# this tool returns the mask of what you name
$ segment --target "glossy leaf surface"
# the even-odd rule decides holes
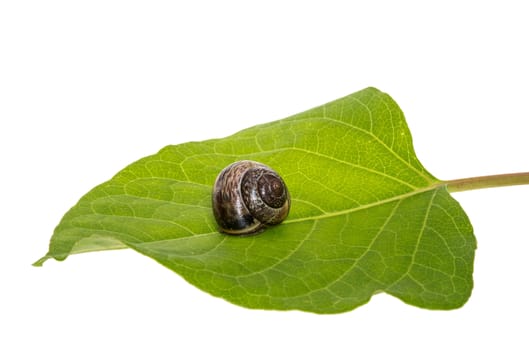
[[[435,309],[457,308],[466,302],[471,293],[474,252],[476,245],[470,222],[461,207],[448,193],[445,186],[422,167],[413,150],[411,136],[401,110],[389,96],[372,87],[294,116],[247,129],[226,138],[170,146],[125,168],[113,178],[90,191],[63,218],[52,237],[49,253],[35,264],[39,265],[49,258],[64,259],[71,254],[89,251],[129,247],[158,261],[201,289],[236,304],[251,308],[288,310],[296,309],[319,313],[344,312],[366,303],[375,292],[386,292],[416,306]],[[258,235],[241,238],[218,233],[211,209],[211,191],[216,175],[227,165],[243,158],[265,163],[279,172],[287,184],[292,198],[291,213],[285,222]]]

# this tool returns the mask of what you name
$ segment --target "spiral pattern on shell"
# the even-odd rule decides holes
[[[214,184],[212,200],[213,212],[221,232],[236,235],[247,235],[261,232],[265,227],[278,224],[287,217],[290,207],[290,196],[286,185],[281,177],[274,170],[263,164],[252,161],[245,160],[231,164],[221,171]]]

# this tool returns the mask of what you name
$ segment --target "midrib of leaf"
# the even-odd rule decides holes
[[[348,209],[312,216],[302,217],[295,219],[288,219],[281,224],[286,225],[302,222],[323,220],[339,216],[345,216],[358,211],[369,209],[369,208],[402,200],[426,192],[436,190],[446,185],[442,183],[436,183],[436,184],[410,192],[371,203]],[[158,240],[154,240],[150,242],[142,242],[134,245],[146,246],[150,244],[157,244],[163,242],[167,242],[187,240],[198,238],[203,238],[209,236],[217,236],[220,234],[215,230],[210,232],[206,232],[198,234],[194,233],[188,236]],[[230,237],[237,239],[248,239],[245,237]],[[231,238],[225,235],[224,239],[229,239]],[[391,219],[389,216],[387,223]],[[149,220],[149,217],[144,219]],[[172,201],[167,203],[173,203]],[[373,241],[376,240],[374,237]]]
[[[415,195],[433,190],[445,184],[439,182],[423,188],[412,187],[416,190],[381,200],[338,211],[330,212],[324,212],[324,210],[315,206],[315,204],[308,201],[303,201],[317,208],[324,213],[319,215],[309,216],[292,219],[287,219],[282,225],[287,225],[291,223],[320,220],[340,216],[347,215],[357,211],[369,209],[369,208],[401,200]],[[155,221],[168,222],[174,224],[190,234],[189,236],[145,242],[145,244],[156,242],[171,241],[207,235],[215,235],[219,233],[216,231],[201,233],[194,233],[184,226],[176,224],[174,221],[137,216],[113,215],[92,213],[91,215],[96,215],[117,217],[143,219],[149,221]],[[124,194],[133,198],[145,199],[153,201],[157,201],[172,205],[181,206],[197,207],[203,209],[207,209],[208,207],[185,203],[176,202],[128,194]],[[161,177],[152,177],[155,178],[193,185],[210,188],[203,184]],[[354,167],[354,164],[330,157],[333,160],[341,162]],[[314,152],[307,152],[324,157],[325,155]],[[375,173],[393,179],[385,174],[373,171]],[[152,179],[144,177],[142,178],[135,178],[133,181],[144,179]],[[411,169],[416,169],[411,166],[407,163]],[[411,187],[409,183],[403,183]],[[297,149],[304,151],[303,149]]]
[[[413,191],[396,196],[377,201],[356,207],[343,210],[339,211],[331,212],[313,216],[305,217],[294,219],[287,219],[284,224],[307,221],[312,220],[318,220],[323,219],[330,218],[343,215],[347,215],[357,211],[368,209],[373,207],[381,205],[411,197],[415,195],[434,190],[442,186],[442,183],[438,183],[424,188],[420,188]]]

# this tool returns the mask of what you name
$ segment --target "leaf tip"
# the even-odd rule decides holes
[[[45,262],[51,257],[48,255],[46,255],[44,256],[32,264],[32,266],[37,267],[42,267],[44,262]]]

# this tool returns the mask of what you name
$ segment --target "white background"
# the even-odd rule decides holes
[[[229,349],[322,348],[456,349],[465,347],[528,348],[529,282],[527,276],[529,235],[528,208],[529,185],[454,194],[472,219],[478,241],[473,295],[463,308],[449,312],[418,309],[387,295],[375,295],[370,303],[346,314],[320,316],[308,313],[246,310],[205,294],[150,259],[127,250],[73,256],[62,262],[48,261],[42,269],[30,265],[44,254],[56,223],[82,195],[130,163],[169,144],[227,136],[243,128],[289,116],[372,85],[390,94],[405,112],[419,159],[437,178],[446,179],[529,170],[527,126],[529,115],[529,12],[524,1],[445,1],[432,5],[427,1],[300,2],[200,1],[3,1],[0,5],[0,147],[1,156],[0,235],[0,349],[224,348]]]

